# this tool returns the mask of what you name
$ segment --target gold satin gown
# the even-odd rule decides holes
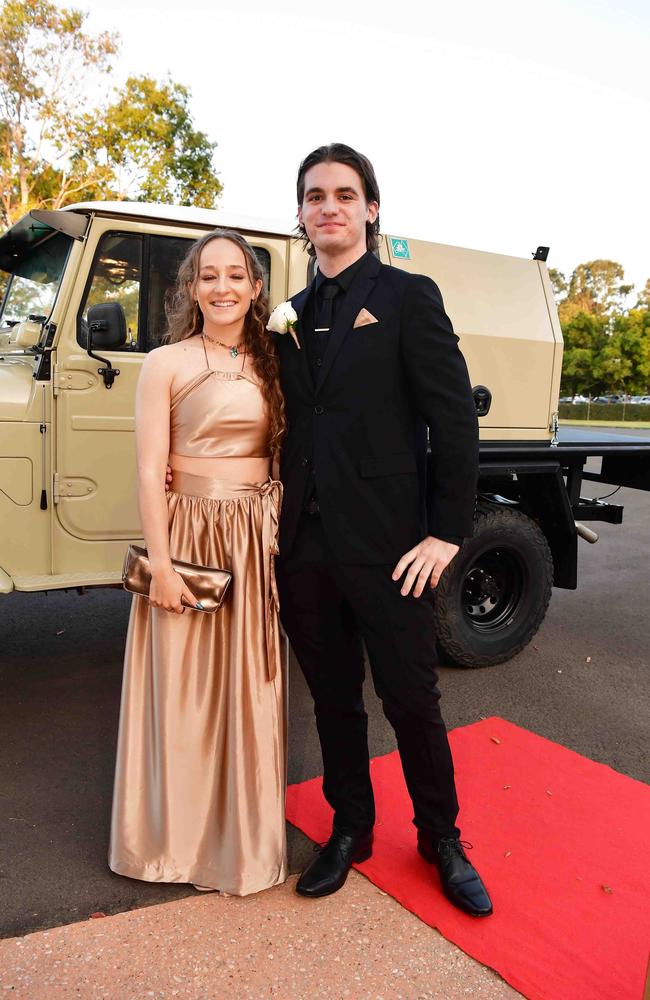
[[[187,609],[182,615],[149,606],[147,599],[134,596],[127,635],[108,866],[118,874],[149,881],[195,883],[243,896],[283,882],[287,876],[285,824],[286,752],[286,700],[274,572],[281,485],[270,478],[267,411],[254,373],[211,370],[206,352],[206,368],[173,396],[171,403],[170,464],[174,473],[168,500],[171,557],[233,571],[233,581],[223,607],[215,615]],[[226,462],[239,480],[213,476]]]

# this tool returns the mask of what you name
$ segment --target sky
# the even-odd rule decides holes
[[[214,163],[225,190],[219,204],[227,211],[295,223],[295,175],[300,159],[322,142],[343,141],[366,153],[374,164],[381,191],[381,223],[384,233],[527,257],[541,244],[550,246],[549,265],[569,274],[578,263],[599,258],[616,259],[639,290],[650,276],[650,204],[648,184],[650,173],[650,5],[644,0],[470,0],[322,0],[182,0],[73,0],[74,5],[90,12],[89,29],[119,31],[122,43],[115,74],[117,83],[131,73],[171,78],[190,87],[195,124],[218,143]]]

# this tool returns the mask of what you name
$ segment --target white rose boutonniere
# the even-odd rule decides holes
[[[270,315],[267,325],[267,330],[280,334],[290,333],[298,349],[300,349],[300,345],[298,339],[296,331],[296,326],[298,319],[297,314],[290,301],[285,301],[277,306]]]

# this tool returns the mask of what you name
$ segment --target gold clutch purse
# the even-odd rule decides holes
[[[186,607],[211,613],[216,612],[222,605],[232,580],[232,573],[219,568],[200,566],[172,559],[172,567],[182,578],[190,591],[194,594],[201,605],[200,609],[181,601]],[[130,545],[125,556],[122,574],[123,588],[134,594],[148,597],[151,580],[150,565],[146,549],[135,545]]]

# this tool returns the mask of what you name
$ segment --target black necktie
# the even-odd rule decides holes
[[[323,284],[319,292],[320,303],[315,330],[316,334],[329,332],[332,326],[333,306],[333,301],[340,290],[339,284],[334,279],[327,279]]]

